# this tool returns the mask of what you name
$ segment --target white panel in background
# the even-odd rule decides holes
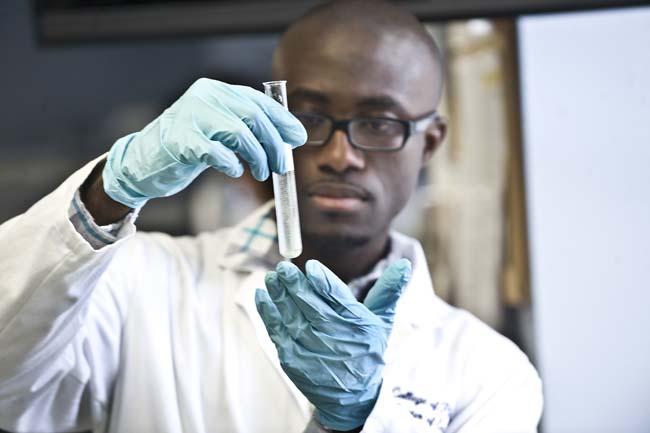
[[[526,17],[519,20],[528,207],[537,359],[545,385],[546,406],[543,425],[545,433],[650,433],[650,7],[585,13]]]

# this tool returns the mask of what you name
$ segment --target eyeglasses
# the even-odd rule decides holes
[[[365,151],[380,152],[392,152],[402,150],[410,136],[423,131],[434,121],[438,121],[439,117],[437,111],[433,111],[411,120],[377,117],[365,117],[337,120],[330,116],[324,114],[307,112],[293,112],[294,116],[301,121],[308,134],[307,146],[322,146],[328,142],[336,130],[344,131],[352,147]]]

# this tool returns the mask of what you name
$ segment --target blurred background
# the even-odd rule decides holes
[[[417,14],[443,49],[447,68],[447,85],[441,112],[450,120],[450,136],[422,174],[419,189],[395,227],[423,241],[439,297],[468,310],[516,342],[530,356],[544,378],[546,404],[541,430],[547,433],[650,432],[650,152],[650,7],[639,1],[572,0],[425,1],[398,1]],[[269,78],[272,52],[284,27],[318,1],[203,1],[47,0],[31,2],[6,0],[0,3],[0,93],[2,97],[0,127],[0,222],[20,214],[86,162],[106,152],[116,138],[143,128],[200,76],[259,88]],[[186,191],[170,199],[151,201],[138,220],[139,229],[189,234],[233,224],[265,199],[250,179],[234,182],[215,172],[207,172]]]

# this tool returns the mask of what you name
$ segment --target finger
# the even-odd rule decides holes
[[[247,126],[253,133],[266,152],[269,164],[271,170],[281,174],[287,172],[285,152],[286,154],[286,145],[277,129],[264,110],[253,101],[249,95],[245,94],[240,104],[229,107]],[[239,86],[241,87],[233,86],[227,89],[232,90],[239,98],[243,97],[236,92],[255,93],[256,91],[247,87]]]
[[[373,286],[365,299],[364,304],[369,310],[378,316],[386,323],[392,323],[394,317],[396,304],[399,299],[411,276],[412,270],[410,261],[406,259],[400,259],[389,266]]]
[[[288,143],[294,148],[303,145],[307,139],[307,133],[301,122],[279,103],[263,93],[250,87],[242,86],[235,86],[237,90],[246,95],[263,111],[273,124],[284,141]]]
[[[269,175],[268,160],[265,151],[253,133],[243,121],[234,116],[229,116],[229,119],[224,119],[222,129],[214,134],[211,138],[219,141],[227,147],[238,154],[247,162],[251,169],[251,173],[257,180],[262,181],[266,180]]]
[[[251,130],[241,119],[250,116],[252,112],[259,109],[245,96],[240,94],[232,86],[218,81],[206,79],[199,79],[190,88],[179,102],[186,97],[189,108],[186,113],[181,110],[184,122],[194,130],[199,131],[210,140],[219,142],[234,152],[239,154],[249,165],[253,176],[260,181],[267,179],[269,175],[268,161],[265,151]],[[182,141],[186,138],[182,135],[175,140]]]
[[[367,315],[368,311],[363,304],[359,303],[353,295],[346,284],[339,279],[335,274],[322,264],[316,260],[309,260],[306,264],[306,276],[321,296],[328,304],[339,316],[350,319],[358,319]]]
[[[239,103],[231,105],[227,108],[249,128],[263,148],[266,154],[269,164],[270,169],[279,173],[283,173],[287,171],[285,157],[285,149],[287,146],[280,135],[276,127],[262,109],[246,95],[241,95],[240,90],[235,86],[229,86],[225,90],[231,92],[233,96],[239,99]]]
[[[287,171],[287,166],[285,154],[285,150],[286,146],[279,133],[275,127],[266,115],[260,111],[260,114],[252,121],[248,122],[244,119],[244,123],[246,123],[257,138],[264,149],[268,158],[269,168],[276,173],[283,174]]]
[[[308,320],[312,323],[318,323],[332,317],[333,313],[332,309],[318,293],[314,289],[305,275],[301,272],[299,268],[287,261],[283,261],[277,265],[276,270],[278,277],[297,306]]]
[[[266,328],[270,338],[278,348],[283,347],[291,340],[288,332],[282,321],[280,313],[267,292],[261,289],[257,289],[255,293],[255,301],[257,310]]]
[[[240,177],[243,174],[244,170],[243,166],[233,151],[228,148],[218,141],[213,141],[206,137],[202,133],[195,134],[201,143],[200,160],[206,164],[231,177],[236,178]]]
[[[276,272],[268,272],[265,277],[265,284],[271,299],[277,308],[282,318],[282,320],[292,338],[298,339],[309,326],[309,323],[298,306],[288,293],[279,278]]]

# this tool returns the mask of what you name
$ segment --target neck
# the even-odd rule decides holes
[[[387,232],[375,237],[363,244],[351,246],[340,242],[331,242],[321,239],[310,239],[310,236],[303,236],[303,253],[293,261],[299,267],[304,270],[306,261],[312,259],[320,261],[346,283],[369,272],[375,264],[387,254],[389,246],[389,238]]]

